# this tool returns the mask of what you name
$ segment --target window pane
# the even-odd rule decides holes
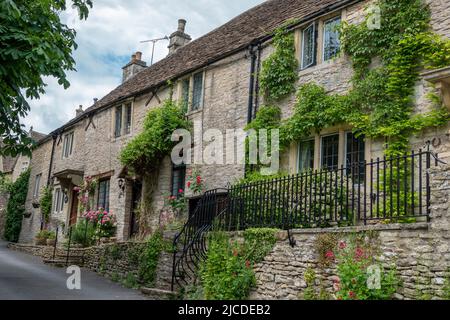
[[[34,190],[33,194],[35,198],[36,197],[39,195],[39,188],[40,184],[41,174],[37,174],[39,175],[36,175],[35,180]]]
[[[346,162],[347,174],[352,175],[356,181],[356,182],[360,182],[364,181],[365,169],[364,163],[365,159],[365,144],[364,137],[360,135],[357,139],[351,131],[346,134]]]
[[[104,180],[99,182],[98,196],[97,207],[105,209],[107,211],[109,211],[109,192],[110,180]]]
[[[182,83],[182,105],[184,109],[184,110],[188,110],[189,98],[189,91],[190,83],[189,79],[185,79]]]
[[[303,31],[302,48],[303,48],[302,53],[302,69],[306,68],[314,64],[315,52],[315,27],[313,23],[312,25],[307,28]]]
[[[126,118],[125,130],[126,134],[127,134],[131,132],[131,128],[132,114],[132,108],[131,104],[128,104],[125,106]]]
[[[180,166],[178,167],[174,167],[173,170],[172,177],[172,181],[171,194],[175,196],[179,196],[179,190],[182,189],[184,190],[185,180],[186,171],[186,167],[184,166]]]
[[[202,89],[203,83],[203,74],[204,73],[200,72],[194,75],[193,92],[193,96],[192,109],[194,110],[198,109],[201,105],[202,95],[203,87]]]
[[[340,47],[339,33],[337,29],[341,22],[341,18],[336,18],[326,22],[324,26],[324,61],[326,61],[333,58],[339,53]]]
[[[70,156],[72,154],[73,144],[74,134],[73,132],[69,134],[69,142],[68,155]]]
[[[304,141],[300,143],[299,148],[299,154],[298,171],[300,172],[314,168],[314,140],[307,140],[309,141]]]
[[[64,202],[65,198],[64,191],[63,193],[61,189],[60,196],[60,198],[58,212],[62,212],[64,207]]]
[[[121,136],[122,120],[122,106],[118,106],[115,110],[115,134],[114,132],[115,137],[117,137]]]
[[[339,134],[323,137],[322,138],[322,143],[321,152],[322,156],[321,163],[322,168],[325,168],[330,170],[334,170],[338,168],[338,158],[339,138]]]
[[[54,201],[55,205],[54,206],[54,212],[58,212],[60,204],[60,195],[61,191],[59,188],[55,190],[55,194]]]

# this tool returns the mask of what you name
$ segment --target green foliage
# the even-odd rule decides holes
[[[96,242],[96,226],[91,222],[85,219],[80,219],[77,223],[73,228],[71,238],[73,243],[82,245],[84,247],[88,247],[94,245]]]
[[[129,272],[128,272],[124,279],[122,280],[122,284],[127,288],[137,289],[139,286],[136,276],[133,273]]]
[[[298,66],[298,62],[295,55],[294,37],[292,33],[287,33],[284,27],[283,27],[276,30],[273,40],[273,45],[275,50],[267,59],[263,61],[262,68],[260,75],[260,82],[261,88],[265,95],[268,101],[276,101],[286,96],[295,90],[295,83],[298,78],[297,70]]]
[[[390,300],[399,286],[400,282],[396,274],[396,269],[393,268],[387,271],[380,265],[375,263],[374,258],[374,248],[358,240],[352,239],[351,243],[340,242],[336,254],[335,252],[337,271],[339,278],[337,296],[338,300]],[[380,288],[371,288],[368,286],[370,273],[368,271],[369,266],[374,266],[380,268]]]
[[[52,188],[48,186],[46,186],[43,191],[42,198],[41,196],[40,203],[40,207],[41,213],[46,223],[47,222],[48,224],[50,216],[52,205]]]
[[[157,231],[150,237],[147,243],[145,248],[141,254],[139,260],[139,264],[138,277],[141,282],[145,285],[152,286],[156,278],[156,271],[159,259],[161,252],[167,248],[167,244],[165,243],[161,232]]]
[[[303,289],[303,292],[302,296],[303,300],[329,300],[331,299],[330,295],[321,285],[318,294],[316,289],[317,285],[316,283],[317,279],[316,274],[312,268],[308,268],[305,272],[304,275],[304,279],[306,283],[306,288]]]
[[[66,72],[75,70],[75,62],[72,56],[73,51],[77,46],[75,42],[75,30],[61,22],[61,12],[65,10],[68,0],[8,0],[0,2],[0,75],[0,137],[3,141],[3,146],[0,150],[0,154],[13,155],[21,153],[31,154],[30,147],[33,143],[23,125],[20,124],[20,119],[28,114],[30,107],[26,99],[39,99],[40,95],[45,93],[45,86],[44,77],[51,76],[57,79],[59,84],[66,88],[70,85],[66,77]],[[89,9],[92,5],[92,0],[72,0],[72,5],[78,9],[80,19],[87,19]]]
[[[111,260],[116,261],[121,258],[122,254],[122,252],[120,246],[116,244],[114,244],[108,248],[108,255],[113,259]]]
[[[209,300],[240,300],[248,298],[251,289],[256,283],[255,273],[252,268],[254,264],[260,262],[273,248],[276,242],[276,233],[280,230],[267,228],[256,228],[244,230],[244,243],[232,242],[226,232],[211,232],[208,242],[208,249],[206,261],[202,264],[199,271],[201,283],[189,288],[185,294],[191,299],[196,299],[203,298]]]
[[[450,300],[450,270],[446,272],[449,274],[446,279],[443,290],[443,298],[446,300]]]
[[[250,265],[246,264],[246,260],[242,253],[242,248],[236,243],[230,243],[229,238],[225,233],[219,232],[211,234],[208,244],[207,258],[201,270],[201,279],[204,290],[204,297],[208,300],[242,300],[247,298],[251,288],[255,285],[256,281],[254,273]]]
[[[314,244],[315,250],[318,254],[318,258],[319,266],[326,267],[330,265],[332,261],[327,254],[334,251],[337,245],[338,239],[338,235],[331,233],[324,233],[318,235],[316,239]]]
[[[35,238],[43,240],[51,239],[55,239],[56,237],[56,233],[53,231],[51,231],[44,229],[42,230],[41,230],[36,234]]]
[[[190,122],[186,119],[181,107],[170,100],[165,100],[161,106],[150,110],[145,118],[143,126],[143,131],[127,144],[122,150],[120,156],[120,161],[125,165],[137,172],[142,173],[149,171],[157,166],[164,156],[169,155],[176,142],[171,141],[171,136],[174,130],[179,129],[188,129],[191,127]]]
[[[6,210],[6,216],[5,231],[4,236],[7,241],[14,242],[18,241],[21,229],[23,215],[25,212],[25,204],[28,188],[29,179],[30,175],[30,169],[21,174],[17,180],[7,186],[7,190],[9,194],[9,198]]]

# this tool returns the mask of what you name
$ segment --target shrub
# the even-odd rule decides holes
[[[18,241],[21,229],[23,215],[25,212],[25,203],[28,189],[28,185],[30,174],[30,170],[26,170],[28,171],[23,172],[15,182],[8,184],[7,189],[8,194],[9,192],[9,198],[6,210],[6,216],[5,231],[4,236],[7,241],[16,242]]]
[[[151,286],[154,282],[156,278],[156,271],[158,264],[159,258],[161,253],[167,246],[164,241],[161,231],[157,231],[150,237],[139,259],[139,266],[138,275],[139,279],[143,284]]]
[[[84,247],[88,247],[94,245],[96,241],[96,229],[95,225],[91,222],[86,222],[86,220],[82,219],[83,220],[79,220],[72,230],[72,234],[71,239],[73,243],[79,244],[83,246]]]
[[[41,213],[46,223],[47,222],[48,222],[50,217],[52,205],[52,188],[47,186],[46,186],[43,191],[42,197],[40,199],[40,207]]]

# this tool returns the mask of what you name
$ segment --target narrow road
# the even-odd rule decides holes
[[[27,300],[31,299],[46,300],[89,300],[93,299],[100,300],[143,300],[147,298],[138,291],[125,288],[91,271],[81,269],[81,290],[68,290],[66,282],[70,274],[66,274],[66,269],[53,267],[43,264],[41,259],[24,253],[14,251],[7,248],[7,243],[0,240],[0,300],[12,300],[16,299]]]

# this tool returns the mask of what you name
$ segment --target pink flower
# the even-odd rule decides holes
[[[190,188],[191,184],[191,182],[189,180],[187,183],[187,187]]]
[[[339,246],[340,249],[345,249],[347,245],[345,241],[340,241]]]
[[[180,192],[180,194],[184,192],[183,189],[179,189],[178,192],[179,194]]]
[[[333,252],[331,251],[327,251],[329,252],[326,252],[325,256],[327,259],[334,260],[335,257]]]
[[[357,298],[356,297],[356,295],[353,291],[349,291],[349,293],[348,293],[350,298],[353,299]]]
[[[196,179],[197,184],[200,184],[202,180],[201,176],[197,176]]]
[[[355,254],[355,258],[358,260],[364,257],[364,253],[363,249],[358,247],[357,249],[356,247]]]

